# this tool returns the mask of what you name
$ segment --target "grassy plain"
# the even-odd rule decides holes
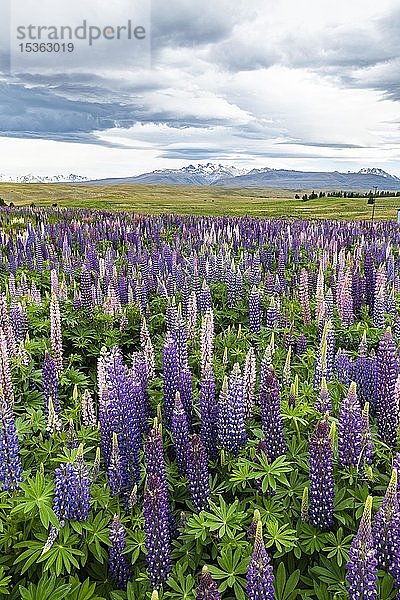
[[[371,218],[371,206],[367,204],[367,199],[325,198],[306,201],[294,199],[295,191],[274,189],[202,187],[188,186],[128,184],[101,185],[67,184],[22,184],[0,183],[0,196],[8,203],[12,202],[17,206],[27,206],[33,202],[36,206],[50,206],[54,203],[61,207],[74,207],[100,209],[125,210],[148,214],[171,213],[205,215],[245,215],[257,217],[278,217],[287,216],[299,218],[367,219]],[[377,198],[375,213],[375,219],[396,219],[400,197]]]

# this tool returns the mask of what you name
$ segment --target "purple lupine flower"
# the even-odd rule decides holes
[[[186,414],[189,430],[192,430],[192,413],[193,409],[192,400],[192,374],[188,366],[183,369],[179,372],[179,391],[182,404]]]
[[[364,332],[363,336],[358,349],[358,355],[355,364],[355,380],[357,384],[357,390],[360,402],[362,406],[368,401],[373,400],[374,390],[374,384],[373,379],[375,374],[374,371],[374,359],[368,355],[368,347],[366,337],[366,332]]]
[[[310,454],[310,498],[309,521],[312,525],[321,529],[328,529],[333,526],[334,494],[334,487],[332,457],[332,442],[329,433],[329,425],[326,419],[319,423],[311,439],[309,452]]]
[[[262,530],[262,523],[260,519],[257,524],[253,551],[247,571],[247,593],[249,600],[274,600],[274,578],[272,565],[270,563],[270,559],[266,551],[263,539]]]
[[[196,591],[196,600],[222,600],[216,584],[211,575],[207,566],[203,566],[202,573],[200,581]]]
[[[256,379],[256,362],[255,353],[253,347],[250,347],[246,355],[243,380],[244,378],[243,405],[244,403],[244,415],[245,419],[249,418],[252,414],[254,405],[254,395]]]
[[[297,341],[297,354],[300,356],[304,354],[306,352],[307,348],[307,338],[305,334],[301,333],[298,338]]]
[[[118,589],[125,590],[132,575],[129,558],[124,553],[126,546],[125,536],[126,537],[125,529],[122,524],[119,517],[115,513],[109,532],[109,539],[111,543],[109,554],[108,566],[110,577],[113,582]]]
[[[110,456],[108,461],[107,468],[108,484],[111,491],[111,495],[114,496],[119,493],[123,492],[122,483],[122,476],[121,461],[118,444],[118,438],[116,433],[114,431],[112,438],[112,447]]]
[[[169,335],[166,339],[162,352],[163,360],[163,376],[164,398],[164,404],[166,424],[168,429],[170,429],[172,424],[172,415],[175,402],[175,396],[177,391],[179,391],[179,374],[178,361],[177,346],[173,337]]]
[[[338,460],[340,468],[353,467],[358,467],[362,451],[362,417],[361,408],[357,397],[356,386],[355,382],[352,382],[349,388],[348,393],[341,404],[339,416],[338,456]]]
[[[202,286],[198,299],[198,307],[201,314],[205,315],[208,310],[212,308],[212,299],[210,289],[205,280],[204,279]]]
[[[145,544],[147,552],[146,558],[148,575],[152,586],[158,589],[167,578],[171,570],[171,543],[169,521],[169,516],[170,510],[165,487],[157,476],[151,475],[148,479],[147,487],[144,495],[143,506],[145,540]]]
[[[272,462],[279,456],[286,454],[286,445],[283,432],[283,424],[280,405],[279,388],[279,383],[272,366],[262,374],[260,384],[259,405],[260,403],[262,427],[265,439],[267,454]]]
[[[22,480],[22,468],[19,450],[19,444],[13,411],[13,406],[7,405],[0,389],[0,479],[3,491],[13,491],[19,488],[19,484]]]
[[[185,476],[186,470],[186,466],[187,456],[190,438],[189,437],[189,428],[186,413],[181,401],[179,392],[176,392],[175,404],[174,407],[172,417],[171,431],[174,445],[176,460],[180,474]]]
[[[58,299],[53,293],[50,303],[50,338],[52,353],[58,372],[62,372],[63,362],[63,353],[62,342],[61,323],[60,308]]]
[[[208,502],[211,494],[210,490],[209,479],[208,460],[206,451],[200,437],[194,433],[188,447],[187,460],[187,477],[189,481],[189,487],[192,501],[196,511],[199,512],[208,508]]]
[[[350,357],[347,351],[340,348],[339,349],[336,355],[335,367],[338,379],[342,383],[348,387],[353,380],[355,376],[355,366],[353,361]]]
[[[399,548],[400,521],[399,500],[397,492],[398,478],[397,468],[393,468],[390,481],[381,505],[376,514],[373,522],[372,533],[375,547],[377,551],[378,568],[390,571],[392,566],[397,567],[398,558]]]
[[[100,376],[106,380],[99,385],[104,386],[107,392],[107,402],[100,402],[99,413],[101,439],[107,470],[110,464],[111,450],[113,435],[117,434],[118,450],[118,465],[121,487],[120,491],[125,494],[129,494],[134,484],[139,482],[140,474],[140,466],[139,455],[141,447],[141,433],[143,429],[143,409],[142,390],[140,384],[135,378],[134,374],[123,364],[123,358],[119,349],[115,347],[104,357],[104,373]]]
[[[246,444],[246,432],[244,419],[243,398],[243,381],[240,370],[240,366],[237,362],[233,368],[230,376],[229,381],[225,378],[218,405],[218,419],[217,423],[219,444],[223,449],[233,453],[235,456]]]
[[[59,418],[61,414],[58,391],[58,378],[56,362],[52,358],[46,350],[42,368],[42,376],[44,400],[45,415],[48,416],[49,410],[49,400],[52,400],[54,411]]]
[[[323,377],[321,381],[321,386],[319,395],[315,403],[315,410],[323,414],[323,415],[327,412],[331,412],[332,408],[330,395],[325,377]]]
[[[399,422],[399,418],[397,402],[395,395],[395,386],[397,377],[399,373],[399,363],[397,355],[396,346],[390,328],[388,328],[380,341],[376,357],[376,417],[379,436],[384,443],[393,448],[397,445],[397,434]]]
[[[376,550],[373,543],[371,524],[372,496],[368,496],[357,534],[353,539],[349,552],[349,560],[346,566],[347,573],[346,578],[348,583],[347,588],[349,596],[349,600],[374,600],[378,597],[377,586],[377,565]]]
[[[250,332],[253,334],[259,334],[261,330],[261,310],[260,295],[256,287],[254,285],[249,296],[249,304],[248,308],[249,312],[249,322]]]
[[[154,425],[147,437],[144,444],[144,451],[146,470],[146,474],[149,479],[153,475],[158,478],[165,491],[165,494],[168,499],[168,494],[167,477],[165,459],[162,439],[157,419],[154,420]],[[168,514],[171,536],[175,531],[175,524],[173,515],[168,501],[169,516]]]
[[[79,483],[78,476],[76,471],[71,463],[61,463],[54,473],[54,489],[53,510],[62,526],[68,518],[75,520],[77,517],[78,505]]]
[[[372,438],[370,429],[369,416],[369,404],[370,403],[366,402],[362,410],[362,457],[364,461],[368,466],[372,464],[374,444],[373,445]]]
[[[218,410],[215,397],[215,391],[216,385],[212,367],[209,363],[205,368],[201,381],[200,398],[200,415],[201,421],[200,434],[202,441],[210,459],[214,459],[217,454],[217,426]]]
[[[76,520],[81,521],[87,521],[89,516],[90,508],[90,480],[88,468],[84,460],[83,445],[80,445],[73,465],[78,479],[78,485],[77,502],[78,504],[76,514]]]

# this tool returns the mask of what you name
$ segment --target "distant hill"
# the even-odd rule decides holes
[[[314,172],[267,168],[253,169],[247,172],[231,166],[225,166],[221,164],[209,163],[205,164],[191,165],[178,169],[172,169],[158,170],[131,177],[119,178],[111,178],[87,181],[84,183],[113,184],[122,184],[126,183],[137,184],[147,184],[215,186],[273,188],[300,190],[308,189],[329,190],[373,190],[376,186],[379,190],[396,191],[400,190],[400,178],[390,174],[378,168],[364,168],[357,172],[330,172],[318,171]]]
[[[40,176],[32,174],[29,174],[13,178],[5,176],[0,174],[0,182],[21,183],[79,183],[86,182],[87,178],[80,175],[73,174],[65,175],[44,176]]]

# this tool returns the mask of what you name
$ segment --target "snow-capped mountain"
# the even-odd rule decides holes
[[[358,174],[369,175],[375,175],[380,176],[385,178],[394,179],[398,180],[399,178],[395,176],[390,174],[383,170],[379,168],[363,168],[358,171]]]
[[[97,181],[99,183],[138,183],[161,184],[190,185],[212,185],[223,184],[227,181],[229,181],[236,177],[246,174],[247,170],[238,168],[234,166],[229,166],[218,163],[209,163],[203,164],[200,163],[196,165],[192,164],[179,169],[167,169],[157,170],[139,175],[125,178],[106,179]]]
[[[65,175],[43,176],[39,176],[32,174],[25,175],[12,178],[4,175],[0,175],[0,182],[25,183],[79,183],[87,181],[87,178],[83,176],[74,174]]]

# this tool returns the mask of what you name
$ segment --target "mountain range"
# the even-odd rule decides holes
[[[114,183],[181,185],[243,187],[274,188],[301,190],[315,189],[322,190],[369,190],[376,187],[380,190],[400,191],[400,178],[390,174],[378,168],[364,168],[357,172],[327,172],[319,171],[313,172],[266,168],[253,169],[248,171],[225,165],[212,163],[206,164],[191,165],[178,169],[171,169],[157,170],[139,175],[130,177],[89,181],[86,183],[110,184]]]
[[[20,176],[13,178],[5,176],[0,174],[0,182],[23,183],[81,183],[87,181],[87,178],[83,176],[74,174],[65,175],[43,176],[39,176],[31,174]]]
[[[48,176],[27,175],[18,177],[13,180],[0,175],[0,181],[12,181],[16,183],[74,183],[97,184],[152,184],[175,185],[211,186],[242,187],[275,188],[298,190],[371,190],[375,188],[379,190],[396,191],[400,190],[400,178],[390,174],[379,168],[363,168],[357,172],[347,172],[301,171],[282,169],[273,169],[268,167],[248,170],[216,163],[189,165],[179,169],[169,169],[157,170],[130,177],[89,180],[85,177],[76,174]]]

